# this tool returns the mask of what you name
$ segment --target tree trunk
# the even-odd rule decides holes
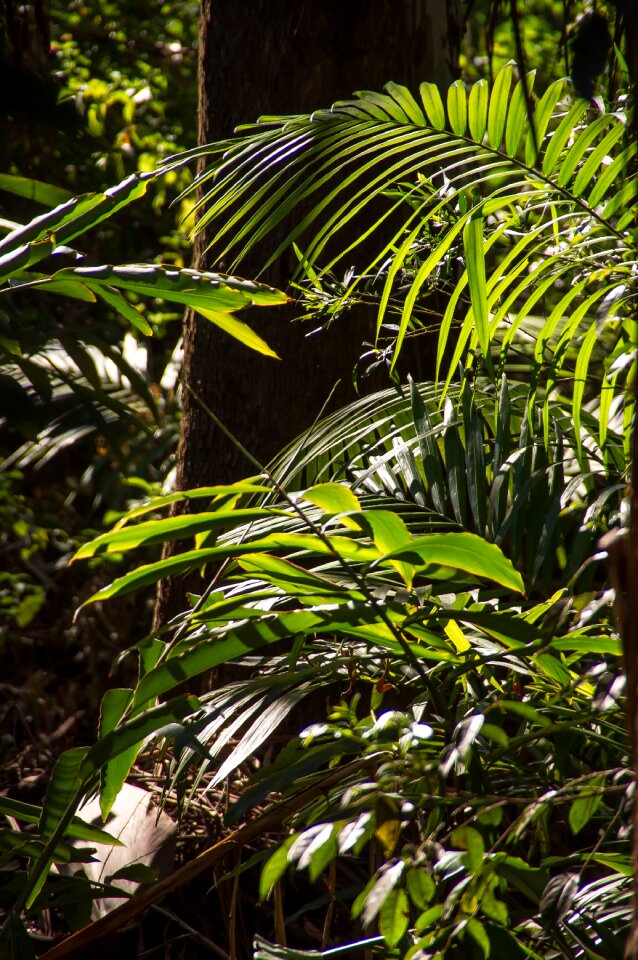
[[[461,0],[325,0],[321,3],[301,0],[202,0],[199,65],[199,138],[203,144],[229,135],[238,123],[253,121],[264,114],[306,113],[350,96],[358,89],[381,89],[390,79],[414,88],[425,79],[446,87],[457,72],[461,27]],[[178,489],[234,480],[254,470],[212,423],[195,398],[202,398],[260,462],[267,462],[282,446],[312,424],[337,380],[341,382],[332,405],[352,399],[352,372],[362,343],[370,334],[353,317],[333,324],[328,332],[308,339],[303,324],[290,323],[290,309],[252,311],[248,319],[283,359],[279,362],[251,352],[190,311],[185,318],[183,377],[196,396],[185,391],[176,483]],[[183,590],[177,598],[169,586],[159,591],[155,626],[182,607]],[[285,288],[292,272],[292,263],[279,262],[264,280]],[[207,260],[205,234],[197,243],[194,261],[199,268],[224,268]],[[242,263],[241,275],[251,277],[258,273],[259,263]]]

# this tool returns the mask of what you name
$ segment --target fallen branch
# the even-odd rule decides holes
[[[315,785],[288,799],[270,807],[263,814],[216,843],[164,879],[143,890],[105,916],[60,941],[41,956],[41,960],[61,960],[76,956],[103,937],[117,930],[141,914],[164,897],[248,842],[280,826],[287,816],[297,811],[370,761],[366,760],[356,760],[329,774]]]

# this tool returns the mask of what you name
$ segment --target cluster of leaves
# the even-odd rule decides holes
[[[138,474],[145,490],[166,476],[168,459],[176,440],[175,391],[178,363],[172,358],[160,379],[161,389],[153,389],[149,352],[140,348],[132,332],[147,337],[154,333],[139,305],[149,297],[182,309],[187,305],[251,347],[270,353],[268,346],[232,313],[248,305],[267,305],[285,302],[287,297],[267,287],[219,275],[152,263],[115,266],[58,266],[58,260],[76,262],[79,254],[69,245],[142,197],[155,174],[133,175],[109,190],[67,199],[24,225],[15,225],[0,242],[0,294],[9,324],[0,339],[4,356],[0,368],[0,426],[9,449],[2,468],[43,471],[70,449],[76,456],[88,446],[88,457],[72,488],[63,493],[68,503],[86,491],[93,491],[93,507],[122,508],[127,487],[120,479]],[[51,341],[51,326],[39,321],[31,342],[23,329],[20,341],[13,339],[11,321],[18,327],[22,316],[20,304],[36,291],[88,309],[102,302],[130,326],[120,345],[111,346],[99,332],[87,331],[80,339],[62,331]],[[19,570],[7,572],[2,591],[17,627],[23,627],[35,616],[45,599],[45,587]],[[2,186],[19,194],[34,193],[43,201],[59,198],[60,190],[25,178],[3,175]],[[57,517],[50,529],[40,528],[36,536],[47,541],[52,537],[69,545],[67,560],[73,543]],[[14,535],[4,550],[20,550],[22,568],[27,558],[22,543],[23,523],[18,519],[10,528]]]
[[[189,541],[184,553],[133,568],[94,595],[90,603],[146,588],[162,577],[215,567],[211,583],[164,635],[139,642],[139,682],[106,694],[98,743],[62,754],[52,777],[16,908],[33,909],[47,890],[49,865],[81,798],[98,788],[106,817],[140,750],[160,737],[174,741],[171,783],[184,803],[207,771],[211,788],[265,748],[274,729],[304,704],[305,721],[273,761],[263,764],[229,814],[240,819],[274,793],[290,796],[338,771],[343,776],[286,822],[287,836],[264,864],[260,893],[265,901],[290,870],[307,871],[325,917],[323,946],[334,956],[331,921],[346,904],[362,928],[338,949],[365,948],[411,960],[458,956],[619,957],[629,914],[627,741],[620,713],[620,650],[598,534],[621,526],[633,406],[624,389],[636,365],[628,318],[636,263],[629,236],[637,187],[622,109],[607,113],[566,97],[563,82],[551,85],[528,115],[533,81],[505,67],[493,85],[451,86],[445,105],[437,89],[424,83],[418,99],[397,85],[309,117],[267,121],[213,150],[203,217],[218,256],[241,255],[270,232],[301,249],[300,285],[319,297],[345,253],[366,248],[368,261],[344,279],[335,312],[365,292],[378,301],[378,347],[386,349],[389,323],[392,366],[408,333],[420,329],[419,311],[433,287],[447,298],[439,335],[436,383],[377,394],[321,422],[261,478],[154,498],[132,509],[112,529],[81,548],[76,559],[116,555],[174,540]],[[230,662],[241,677],[204,696],[183,695],[195,678]],[[128,274],[66,271],[61,282],[120,289]],[[258,940],[255,957],[295,958],[305,953]],[[200,501],[199,513],[164,517],[165,509],[179,499]],[[303,222],[286,219],[303,202]],[[379,239],[371,259],[366,242]]]
[[[8,562],[2,600],[12,613],[16,640],[26,640],[21,604],[28,594],[41,603],[61,588],[60,572],[73,551],[72,543],[101,523],[103,510],[122,508],[136,477],[146,492],[159,489],[172,468],[178,430],[179,327],[182,304],[160,296],[159,289],[145,297],[128,288],[116,303],[76,283],[73,299],[50,296],[32,297],[30,288],[8,290],[6,270],[0,302],[0,447],[4,471],[19,467],[21,495],[38,500],[40,541],[68,544],[62,556],[41,549],[38,563],[47,573],[40,578],[17,560],[25,548],[19,526],[8,524],[2,542]],[[11,145],[3,162],[0,236],[4,236],[80,195],[106,196],[115,182],[139,175],[141,185],[162,158],[193,143],[196,136],[196,75],[197,5],[185,0],[157,5],[88,4],[55,2],[45,5],[10,5],[0,13],[3,143]],[[148,203],[122,206],[95,220],[75,251],[65,250],[64,232],[49,237],[54,257],[42,262],[43,277],[71,262],[125,264],[144,260],[183,267],[188,258],[186,228],[178,228],[188,213],[189,201],[169,212],[171,200],[192,178],[187,168],[156,181]],[[40,221],[42,230],[58,229],[56,223]],[[38,243],[38,255],[45,253],[45,244]]]

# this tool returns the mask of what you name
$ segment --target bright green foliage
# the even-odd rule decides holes
[[[394,319],[389,346],[395,360],[407,333],[418,329],[431,287],[447,297],[439,334],[439,383],[397,385],[328,416],[288,449],[259,480],[150,499],[78,551],[77,560],[116,555],[180,538],[186,552],[129,569],[88,601],[104,600],[152,585],[163,576],[215,567],[216,577],[162,636],[139,642],[139,681],[129,690],[111,691],[103,705],[101,738],[90,750],[62,755],[44,805],[47,847],[33,850],[22,901],[35,899],[80,797],[99,783],[106,812],[136,753],[151,738],[174,740],[170,786],[185,804],[205,773],[210,790],[257,756],[301,703],[307,716],[277,755],[257,769],[228,814],[237,821],[276,794],[292,795],[339,769],[344,778],[295,814],[264,865],[260,893],[265,900],[292,869],[317,884],[329,870],[331,897],[349,904],[355,925],[349,944],[312,953],[256,941],[254,957],[290,960],[374,947],[383,958],[618,957],[629,914],[627,738],[621,713],[620,646],[599,536],[611,528],[622,532],[631,404],[623,395],[635,363],[628,316],[634,253],[629,237],[636,186],[622,113],[600,113],[565,98],[564,84],[554,84],[535,102],[534,125],[529,127],[522,82],[508,65],[492,86],[454,87],[446,97],[426,83],[416,97],[397,85],[309,117],[265,122],[233,142],[213,147],[205,214],[218,252],[242,254],[287,219],[289,233],[273,255],[296,242],[313,303],[337,313],[365,293],[378,302],[380,338]],[[348,275],[332,303],[330,271],[365,238],[378,246],[360,271]],[[236,679],[200,697],[175,695],[210,669],[233,662]],[[200,512],[168,518],[163,512],[180,496],[198,501]],[[128,290],[129,272],[93,276]],[[304,201],[303,223],[289,215]],[[83,283],[77,270],[61,282]]]
[[[158,446],[155,429],[162,426],[164,411],[138,366],[141,350],[131,333],[120,348],[109,346],[98,334],[84,334],[82,340],[61,332],[48,345],[46,323],[41,324],[45,347],[40,342],[34,350],[28,332],[23,333],[17,303],[24,303],[24,293],[43,292],[79,301],[84,312],[98,301],[107,305],[135,332],[145,337],[154,333],[141,306],[145,298],[175,306],[174,318],[180,317],[182,308],[189,306],[247,346],[271,356],[276,356],[264,341],[233,313],[249,305],[268,306],[287,302],[287,296],[264,285],[210,273],[158,264],[133,264],[95,267],[63,266],[54,271],[40,272],[38,265],[56,259],[76,259],[81,255],[68,246],[143,196],[156,174],[134,175],[107,191],[70,198],[24,225],[16,225],[0,242],[0,308],[6,310],[8,330],[0,330],[0,347],[3,353],[1,392],[6,395],[28,442],[14,453],[10,461],[21,467],[45,461],[89,432],[108,432],[109,426],[138,429],[140,450],[135,453],[142,460],[154,454],[165,457],[174,441],[175,421]],[[5,189],[25,191],[31,181],[5,177]],[[169,362],[165,374],[167,392],[175,387],[176,364]],[[44,184],[30,184],[43,201],[58,195]],[[74,396],[80,409],[76,421],[70,416],[69,398]],[[44,406],[48,419],[40,432],[36,427],[43,414]]]
[[[290,244],[305,244],[301,262],[316,301],[329,302],[330,271],[372,236],[384,237],[372,259],[362,262],[329,307],[335,314],[364,296],[378,299],[378,346],[388,323],[398,323],[391,362],[394,366],[407,333],[425,324],[432,289],[445,292],[447,303],[439,328],[436,370],[448,388],[462,359],[470,368],[478,356],[489,371],[495,361],[502,370],[520,353],[522,340],[535,342],[531,375],[540,399],[547,403],[563,377],[574,370],[575,346],[582,337],[577,383],[585,383],[594,349],[600,361],[590,383],[611,399],[627,381],[615,362],[628,351],[630,279],[635,259],[630,233],[638,184],[631,163],[637,146],[625,143],[626,114],[589,107],[582,99],[570,104],[564,81],[555,81],[536,102],[532,125],[528,122],[523,83],[532,91],[533,75],[516,81],[511,63],[500,72],[491,91],[483,80],[472,87],[464,110],[464,91],[456,85],[448,98],[447,119],[439,92],[431,85],[421,84],[419,102],[407,89],[389,83],[386,95],[366,94],[308,118],[263,122],[229,145],[196,180],[205,191],[199,229],[209,228],[214,255],[240,261],[257,240],[285,223],[286,234],[271,255],[273,260]],[[573,396],[573,416],[578,424],[582,396],[578,388]],[[290,216],[303,201],[304,218]],[[450,350],[452,325],[460,326]],[[393,229],[379,229],[387,219]]]

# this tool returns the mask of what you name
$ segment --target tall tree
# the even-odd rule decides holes
[[[202,0],[199,59],[199,141],[204,144],[228,136],[239,123],[255,121],[259,116],[305,112],[351,96],[356,89],[381,89],[388,80],[414,86],[425,79],[446,86],[457,72],[462,22],[460,0],[381,0],[372,4],[367,0],[325,0],[320,4],[307,0]],[[218,333],[212,325],[189,312],[185,317],[183,379],[193,392],[185,391],[176,483],[178,489],[237,479],[249,469],[234,446],[217,430],[199,401],[215,411],[247,448],[263,462],[314,421],[336,380],[343,385],[334,400],[347,401],[352,369],[365,332],[349,319],[317,337],[308,338],[303,324],[291,323],[295,308],[249,319],[282,358],[280,362],[254,353]],[[198,238],[194,254],[196,267],[223,269],[223,263],[212,264],[205,231]],[[265,279],[279,287],[285,287],[293,271],[293,262],[278,262]],[[173,605],[169,601],[170,589],[163,588],[158,595],[156,625],[164,622]],[[260,266],[246,261],[241,268],[243,276],[253,276]]]

